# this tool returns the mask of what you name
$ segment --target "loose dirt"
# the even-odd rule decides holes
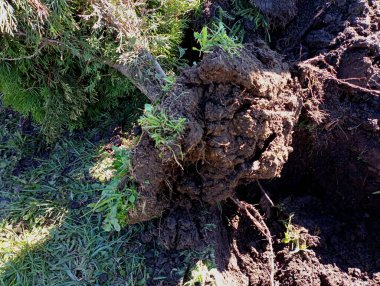
[[[136,147],[133,159],[133,177],[140,187],[141,205],[130,217],[132,222],[152,219],[173,202],[173,196],[179,199],[176,204],[186,202],[190,204],[204,202],[212,205],[221,202],[234,195],[235,188],[242,183],[260,179],[270,179],[279,175],[291,151],[292,131],[300,113],[301,103],[300,85],[292,79],[287,65],[281,62],[281,57],[262,42],[257,45],[246,46],[237,57],[233,57],[219,50],[205,57],[198,66],[184,71],[171,95],[162,100],[161,109],[176,117],[183,117],[187,119],[188,130],[180,141],[173,145],[157,148],[147,134],[143,135],[140,144]]]
[[[380,285],[380,195],[372,194],[380,189],[380,1],[347,0],[327,1],[300,1],[286,1],[291,9],[284,11],[276,1],[252,1],[278,24],[269,47],[258,39],[248,43],[238,57],[231,57],[219,50],[207,56],[195,67],[185,70],[170,96],[163,100],[161,107],[175,117],[187,117],[189,127],[184,136],[170,148],[155,148],[154,144],[145,133],[135,151],[133,161],[135,178],[142,196],[141,206],[131,216],[131,222],[144,221],[163,214],[162,219],[143,235],[150,238],[146,242],[157,245],[163,255],[150,260],[152,269],[168,278],[163,281],[152,280],[150,285],[177,285],[183,282],[173,270],[178,264],[191,263],[179,254],[186,250],[201,252],[211,248],[216,271],[213,279],[221,281],[221,285],[270,285],[268,241],[245,214],[228,198],[236,198],[258,206],[272,235],[275,255],[275,285]],[[284,223],[291,213],[295,213],[293,225],[307,249],[294,253],[282,240],[286,229]],[[276,207],[269,206],[254,180],[265,180],[264,185]],[[208,1],[204,14],[212,14],[219,1]]]

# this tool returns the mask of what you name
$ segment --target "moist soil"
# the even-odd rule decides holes
[[[222,51],[218,50],[204,58],[200,64],[184,71],[170,96],[164,99],[161,108],[175,117],[187,117],[190,126],[184,137],[170,148],[157,148],[144,132],[133,159],[135,177],[144,201],[144,211],[140,208],[132,216],[132,222],[144,221],[163,213],[159,221],[150,222],[141,236],[147,250],[145,255],[151,275],[148,285],[181,285],[190,278],[191,268],[198,259],[214,261],[214,269],[209,272],[206,285],[213,285],[211,281],[219,281],[219,285],[270,285],[270,274],[274,273],[275,285],[380,285],[380,195],[374,195],[380,188],[380,1],[347,0],[323,1],[252,1],[276,24],[270,47],[250,34],[246,38],[246,44],[240,57],[230,58]],[[261,212],[273,239],[274,267],[270,265],[268,240],[241,207],[237,207],[236,199],[249,203]],[[298,234],[300,245],[306,245],[307,249],[297,251],[283,241],[287,221],[292,213],[292,229]],[[218,6],[230,7],[228,1],[206,1],[203,19],[213,18]],[[271,206],[263,192],[263,188],[275,203]],[[255,180],[260,180],[264,187],[259,188]],[[284,5],[290,8],[286,11],[280,10]],[[199,254],[193,257],[190,252]]]
[[[160,214],[161,218],[145,223],[135,250],[144,257],[148,272],[147,285],[182,285],[191,279],[191,271],[199,260],[212,262],[204,285],[254,285],[270,285],[270,274],[274,274],[275,285],[380,286],[380,195],[374,195],[380,187],[380,1],[346,0],[325,1],[319,0],[260,1],[252,0],[275,24],[275,30],[271,32],[272,40],[269,45],[258,39],[260,33],[253,33],[247,23],[246,45],[239,57],[231,57],[219,50],[203,58],[201,63],[184,71],[170,96],[163,100],[161,107],[175,117],[187,117],[190,126],[181,140],[169,148],[157,148],[147,134],[143,133],[133,156],[134,175],[145,204],[131,216],[131,222],[147,221]],[[233,200],[239,200],[254,206],[262,215],[271,234],[274,253],[274,267],[270,266],[268,240],[243,210]],[[200,26],[217,15],[218,5],[225,10],[232,9],[228,0],[214,1],[209,0],[195,26]],[[287,223],[291,214],[293,227],[305,249],[297,251],[283,241]],[[15,174],[37,163],[25,160],[15,169]],[[28,120],[22,123],[23,132],[30,132],[31,126]],[[121,142],[119,134],[113,134],[112,144],[117,145]],[[275,204],[270,204],[262,190],[264,189]],[[259,187],[256,180],[260,180],[263,188]]]

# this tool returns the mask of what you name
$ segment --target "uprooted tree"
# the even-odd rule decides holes
[[[201,62],[191,68],[177,69],[180,73],[176,80],[169,76],[181,64],[180,56],[174,52],[181,40],[185,21],[177,21],[197,5],[198,1],[115,1],[99,0],[78,2],[72,6],[54,1],[22,0],[2,2],[0,6],[2,39],[1,89],[6,103],[25,114],[30,114],[46,128],[46,132],[54,137],[62,127],[71,127],[78,118],[91,110],[91,102],[112,106],[112,100],[131,90],[131,84],[139,89],[154,105],[149,112],[152,120],[162,120],[172,126],[166,129],[160,122],[156,125],[142,124],[144,130],[138,143],[132,151],[131,168],[119,187],[132,186],[138,190],[139,198],[128,216],[129,223],[147,220],[160,215],[164,210],[174,206],[190,207],[193,202],[215,204],[232,197],[237,186],[254,180],[278,178],[292,150],[292,134],[303,107],[304,117],[330,132],[337,126],[337,131],[325,135],[341,137],[340,131],[346,122],[332,92],[343,93],[353,97],[370,96],[371,103],[366,110],[359,108],[353,118],[359,125],[368,126],[373,132],[362,136],[376,143],[379,127],[377,118],[368,118],[367,113],[375,114],[379,107],[378,58],[378,34],[372,35],[358,29],[348,30],[335,39],[341,47],[298,64],[297,76],[291,74],[289,68],[280,55],[259,40],[241,47],[232,54],[222,45],[230,42],[228,36],[223,34],[217,48],[207,51]],[[283,26],[296,16],[296,1],[248,1],[278,25]],[[346,72],[351,59],[350,53],[363,52],[363,60],[357,63],[361,70],[352,76]],[[375,177],[379,167],[368,158],[370,173],[367,177],[372,189],[378,186]],[[359,172],[367,172],[360,167]]]
[[[228,285],[275,285],[275,280],[280,283],[307,285],[301,274],[297,283],[284,267],[284,252],[277,249],[279,235],[277,221],[273,223],[273,208],[264,206],[271,199],[259,183],[259,195],[252,190],[256,200],[261,194],[260,205],[270,219],[268,225],[257,209],[244,201],[253,181],[264,180],[269,189],[303,191],[313,189],[338,211],[352,209],[365,218],[379,211],[380,165],[380,1],[236,0],[205,1],[200,21],[193,21],[198,52],[203,54],[191,68],[183,64],[184,49],[177,49],[183,38],[186,18],[198,12],[199,0],[93,0],[89,1],[25,0],[0,1],[0,89],[4,103],[41,124],[43,132],[52,140],[64,129],[77,127],[86,123],[82,119],[113,108],[119,99],[128,94],[128,102],[121,107],[128,109],[131,100],[143,97],[147,106],[131,136],[135,144],[131,150],[113,148],[118,168],[114,180],[104,186],[100,200],[86,206],[102,212],[104,230],[120,230],[122,226],[149,220],[166,212],[159,221],[152,223],[155,232],[140,235],[144,243],[157,234],[160,243],[177,257],[179,251],[186,249],[201,249],[213,245],[217,267],[235,276]],[[328,276],[336,276],[333,270],[329,275],[317,268],[318,277],[311,275],[316,267],[314,256],[302,256],[301,263],[308,257],[311,268],[306,275],[327,285],[344,284],[340,278],[329,280]],[[366,235],[360,224],[347,239],[358,238],[360,244]],[[218,209],[221,202],[227,202],[222,209],[228,218],[228,228]],[[325,223],[329,229],[333,225],[344,230],[346,225]],[[299,236],[295,243],[296,252],[302,249]],[[153,263],[160,276],[164,258],[161,264]],[[269,36],[269,22],[278,29]],[[352,276],[345,274],[347,285],[353,284]],[[325,204],[312,210],[324,213]],[[243,42],[241,34],[246,29],[250,31]],[[283,241],[291,231],[289,221]],[[272,39],[270,46],[259,38]],[[345,243],[336,249],[347,251]],[[250,232],[252,224],[259,233]],[[294,201],[304,205],[304,199]]]
[[[14,0],[0,2],[0,75],[0,84],[4,103],[41,124],[43,132],[51,142],[61,134],[63,129],[73,129],[84,126],[86,119],[95,117],[103,112],[117,107],[119,98],[128,97],[131,102],[140,96],[135,87],[148,97],[157,96],[165,82],[165,71],[173,73],[177,67],[182,65],[181,52],[178,48],[183,38],[183,31],[188,21],[188,13],[197,7],[199,1],[181,1],[177,0],[151,1],[140,0],[132,1],[112,1],[102,0],[69,2],[65,1]],[[159,56],[160,64],[156,61]]]
[[[133,153],[132,166],[133,181],[139,185],[141,200],[136,210],[129,215],[130,222],[147,220],[159,215],[172,204],[180,203],[183,199],[215,204],[234,196],[234,190],[240,184],[254,180],[274,178],[279,175],[291,151],[292,131],[300,112],[301,105],[299,85],[291,77],[286,64],[281,63],[279,55],[267,48],[262,42],[260,46],[246,46],[235,58],[220,50],[206,56],[199,65],[184,71],[171,92],[161,102],[159,108],[174,118],[186,118],[186,130],[182,136],[173,142],[157,146],[148,133],[144,133]]]
[[[158,21],[157,28],[163,30],[171,23],[160,24],[164,17],[185,14],[198,1],[188,1],[186,5],[175,1],[164,1],[158,4],[153,1],[114,1],[98,0],[72,5],[50,1],[19,1],[2,3],[2,31],[5,35],[3,39],[2,59],[4,63],[1,67],[3,78],[1,84],[6,103],[27,114],[31,113],[34,119],[44,124],[49,135],[53,136],[63,127],[78,118],[92,101],[102,100],[95,95],[106,91],[103,81],[104,75],[111,68],[121,73],[153,103],[157,105],[155,109],[175,120],[183,117],[186,128],[180,136],[165,144],[158,144],[145,132],[133,153],[132,166],[128,178],[137,186],[140,196],[135,210],[129,214],[129,223],[150,219],[158,215],[177,199],[199,200],[212,204],[222,201],[233,195],[235,187],[244,181],[272,178],[279,175],[291,149],[291,133],[300,111],[301,104],[298,84],[290,75],[287,65],[282,63],[279,55],[267,48],[264,42],[242,48],[233,55],[220,49],[206,56],[200,64],[181,73],[170,91],[163,93],[167,78],[164,68],[168,68],[170,59],[161,60],[163,68],[155,56],[162,54],[162,41],[169,41],[169,45],[178,44],[179,38],[158,39],[158,32],[151,32],[152,21]],[[60,54],[61,58],[52,70],[52,64]],[[128,83],[115,76],[119,85]],[[37,87],[31,93],[28,89],[28,85]],[[80,82],[84,82],[82,90],[77,88]],[[59,116],[69,117],[63,121]],[[109,41],[114,36],[118,41]],[[79,68],[83,73],[74,72]],[[80,14],[74,16],[73,10]]]
[[[124,183],[137,184],[141,197],[136,209],[128,214],[131,223],[146,220],[159,215],[166,209],[178,205],[189,207],[194,203],[205,202],[212,205],[235,196],[236,187],[251,181],[278,177],[292,149],[292,135],[303,106],[302,120],[309,125],[307,134],[298,126],[296,140],[309,142],[308,146],[296,145],[299,149],[292,164],[287,171],[302,168],[312,173],[316,167],[324,176],[315,175],[315,182],[326,186],[326,192],[334,192],[324,178],[338,178],[337,187],[349,195],[346,200],[330,194],[331,199],[352,207],[358,205],[369,210],[376,206],[377,200],[371,199],[378,187],[379,161],[378,145],[379,127],[377,112],[379,107],[379,67],[376,61],[380,52],[378,47],[379,33],[370,34],[371,25],[358,25],[363,21],[359,12],[356,26],[348,27],[335,40],[339,45],[328,52],[297,63],[293,77],[280,55],[268,48],[265,43],[258,41],[245,47],[232,56],[220,48],[205,56],[197,66],[184,70],[173,89],[161,100],[158,109],[165,112],[174,119],[186,118],[187,128],[180,138],[167,144],[157,144],[151,135],[156,132],[165,137],[165,132],[159,129],[144,134],[134,150],[132,161],[132,180],[125,179]],[[270,18],[285,24],[297,13],[273,3],[263,10]],[[360,2],[357,11],[377,11]],[[354,164],[349,159],[357,154],[366,158]],[[325,164],[320,162],[326,158],[339,158],[338,160]],[[296,9],[295,1],[289,1],[288,8]],[[354,72],[350,68],[350,63],[354,60],[357,68]],[[256,6],[261,4],[277,1],[257,1]],[[350,170],[354,170],[357,176],[349,176]],[[321,14],[330,6],[321,7]],[[304,31],[313,24],[313,18]],[[355,178],[365,178],[361,182]],[[342,97],[348,98],[346,103]],[[355,58],[355,53],[361,54]]]

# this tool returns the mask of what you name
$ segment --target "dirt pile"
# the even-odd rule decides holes
[[[209,55],[197,66],[185,71],[175,87],[173,94],[162,102],[161,107],[176,117],[187,117],[189,129],[179,143],[182,148],[157,149],[145,133],[134,155],[134,175],[141,188],[143,204],[132,217],[134,222],[150,219],[166,209],[170,210],[161,220],[160,225],[166,229],[164,234],[154,236],[162,247],[173,250],[215,248],[216,269],[223,279],[223,285],[270,285],[267,242],[245,214],[227,199],[238,193],[239,199],[261,205],[274,241],[275,263],[275,278],[277,285],[335,285],[380,285],[380,226],[378,220],[380,196],[372,194],[380,189],[380,5],[380,1],[345,0],[333,1],[312,1],[290,1],[298,15],[275,9],[277,1],[251,1],[269,15],[285,15],[283,29],[273,36],[272,48],[283,54],[288,63],[284,63],[279,55],[260,42],[246,46],[239,58],[232,58],[219,51]],[[295,213],[293,224],[302,242],[309,246],[307,251],[292,252],[289,246],[283,243],[285,228],[282,222],[291,213]],[[270,209],[263,207],[260,189],[248,183],[258,179],[271,179],[281,174],[281,178],[266,182],[264,186],[278,206]],[[176,255],[172,253],[162,259],[158,259],[152,268],[165,261],[168,270],[176,266]],[[224,200],[223,214],[226,219],[222,221],[209,206]],[[205,219],[217,227],[206,231],[201,227]],[[211,215],[200,214],[199,205],[210,209]],[[226,1],[207,1],[215,7],[219,2],[224,5]],[[173,158],[173,151],[177,159],[184,155],[179,165]],[[167,285],[176,285],[180,282],[174,279]]]
[[[217,51],[205,57],[198,66],[184,71],[171,95],[163,100],[160,108],[175,117],[185,117],[188,122],[188,130],[179,143],[169,148],[156,148],[153,142],[146,133],[136,148],[133,159],[133,176],[140,187],[141,201],[141,208],[130,217],[132,222],[147,220],[159,214],[177,199],[180,204],[191,204],[191,200],[215,204],[233,196],[235,189],[239,184],[259,179],[271,179],[279,175],[291,151],[292,131],[299,114],[301,105],[300,86],[291,77],[287,65],[281,62],[281,57],[262,42],[256,45],[247,46],[238,57],[233,57],[221,51]]]
[[[297,63],[299,76],[304,87],[309,89],[309,93],[304,103],[304,108],[300,123],[296,128],[293,145],[295,150],[283,174],[286,181],[281,182],[282,188],[301,188],[324,194],[331,201],[346,208],[370,210],[375,213],[379,212],[380,197],[372,194],[380,189],[380,70],[380,1],[338,1],[334,3],[327,1],[315,11],[312,20],[304,21],[299,20],[289,26],[284,35],[297,35],[297,31],[304,31],[288,53],[288,59],[302,59]],[[278,45],[285,42],[283,37],[277,41]],[[304,10],[306,14],[312,14],[313,9]],[[301,1],[300,6],[305,7],[307,1]]]

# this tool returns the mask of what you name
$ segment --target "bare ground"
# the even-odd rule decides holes
[[[290,1],[298,15],[284,14],[282,28],[278,28],[270,47],[258,40],[247,43],[239,57],[232,58],[219,50],[205,57],[199,65],[184,71],[171,96],[163,100],[161,107],[175,117],[186,117],[190,126],[182,139],[170,148],[155,148],[154,144],[145,133],[135,151],[133,176],[140,187],[142,202],[137,211],[131,215],[133,222],[143,221],[164,214],[157,226],[161,231],[149,230],[145,235],[151,238],[146,243],[158,243],[163,250],[161,257],[152,261],[151,269],[167,269],[166,275],[172,278],[163,282],[151,281],[152,285],[175,285],[182,282],[171,271],[178,261],[178,252],[185,249],[199,250],[213,248],[217,270],[224,285],[270,285],[273,274],[276,285],[380,285],[380,227],[379,216],[380,196],[372,194],[380,189],[380,1],[345,0],[308,2],[310,1]],[[232,201],[237,198],[252,204],[258,204],[271,234],[275,257],[274,268],[270,261],[271,253],[268,247],[268,239],[247,214]],[[295,214],[293,223],[309,250],[292,253],[287,245],[281,242],[286,228],[280,220],[286,220],[291,212]],[[264,186],[275,203],[276,207],[269,207],[255,180],[266,180]],[[279,18],[280,12],[267,6],[263,10],[270,16]],[[209,1],[206,12],[210,14],[217,1]],[[211,229],[204,225],[215,225]]]

